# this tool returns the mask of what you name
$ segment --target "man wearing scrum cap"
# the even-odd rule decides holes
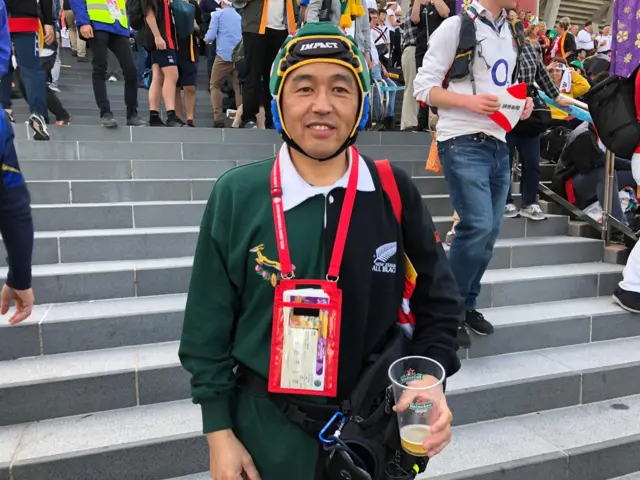
[[[270,85],[274,125],[285,140],[276,157],[232,169],[217,180],[205,211],[195,257],[179,354],[182,364],[191,374],[193,401],[201,405],[204,431],[210,444],[211,474],[215,480],[238,480],[327,479],[326,454],[317,436],[308,432],[278,405],[292,396],[267,392],[267,380],[277,369],[271,367],[277,336],[271,337],[277,288],[286,279],[334,282],[342,293],[336,396],[302,397],[305,405],[325,406],[334,412],[360,381],[366,359],[382,350],[396,323],[404,288],[405,252],[418,274],[411,307],[416,319],[411,345],[413,353],[438,360],[450,376],[460,368],[454,339],[463,307],[443,249],[436,236],[432,220],[409,176],[400,169],[391,167],[401,202],[402,223],[398,222],[391,199],[382,186],[378,164],[359,154],[354,144],[368,117],[370,78],[364,57],[352,40],[329,22],[307,23],[284,44],[274,64]],[[438,404],[438,423],[424,447],[433,457],[449,442],[451,415],[445,401]]]
[[[468,348],[471,343],[467,328],[479,335],[488,335],[494,332],[493,327],[477,309],[477,298],[480,292],[482,277],[492,257],[494,245],[499,235],[510,182],[510,163],[505,130],[488,117],[501,108],[502,98],[508,98],[507,88],[518,80],[514,76],[518,59],[518,50],[505,10],[516,6],[516,0],[474,0],[467,11],[475,26],[477,48],[467,74],[443,86],[456,56],[462,22],[460,15],[446,18],[430,39],[429,47],[414,82],[414,95],[417,100],[438,108],[437,142],[440,159],[451,194],[453,206],[460,218],[451,247],[449,259],[466,306],[466,316],[458,335],[459,346]],[[532,99],[528,98],[520,118],[528,118],[532,110]]]

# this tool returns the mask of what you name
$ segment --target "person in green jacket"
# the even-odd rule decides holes
[[[285,42],[273,66],[270,85],[274,123],[285,141],[277,157],[232,169],[217,179],[204,214],[194,262],[179,353],[181,363],[190,372],[193,401],[201,406],[203,427],[210,446],[211,477],[216,480],[309,480],[329,478],[324,467],[326,456],[318,437],[305,431],[279,403],[285,395],[247,390],[247,377],[266,383],[270,373],[275,292],[286,266],[274,224],[275,208],[283,208],[292,272],[284,278],[331,280],[329,265],[344,203],[348,202],[346,191],[356,192],[341,264],[335,280],[342,293],[341,320],[337,374],[337,396],[304,397],[335,410],[350,395],[362,375],[366,360],[382,350],[391,332],[397,332],[396,320],[403,300],[406,253],[418,275],[410,306],[416,321],[409,352],[437,360],[451,377],[460,367],[456,341],[457,327],[465,309],[431,218],[416,187],[402,168],[392,167],[402,203],[402,222],[397,220],[390,197],[384,192],[375,162],[360,155],[352,145],[368,120],[370,79],[365,60],[352,39],[328,22],[306,24]],[[452,415],[443,399],[438,421],[424,447],[431,457],[439,453],[450,441]],[[281,177],[280,188],[272,193],[272,175]]]

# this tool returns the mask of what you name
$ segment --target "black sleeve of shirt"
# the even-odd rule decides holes
[[[463,302],[444,250],[440,242],[430,214],[424,204],[421,195],[407,174],[399,168],[393,168],[394,173],[403,204],[402,221],[403,238],[405,250],[418,275],[415,289],[411,299],[410,307],[416,321],[413,337],[414,354],[428,357],[442,363],[448,377],[456,373],[461,366],[457,353],[458,346],[455,338],[464,313]]]
[[[568,33],[565,42],[564,48],[565,52],[576,52],[577,47],[576,43],[575,38],[571,33]]]
[[[59,1],[57,0],[40,0],[39,4],[42,17],[42,23],[45,25],[54,25],[53,14],[53,1]]]

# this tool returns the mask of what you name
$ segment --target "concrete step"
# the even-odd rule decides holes
[[[29,181],[29,188],[32,204],[94,203],[165,201],[178,201],[207,200],[210,195],[215,179],[191,179],[180,180],[167,179],[163,180],[83,180],[67,181],[63,180],[41,181]],[[440,189],[444,180],[434,176],[435,182],[425,182],[424,190]]]
[[[187,292],[193,259],[188,257],[148,260],[78,263],[47,265],[34,265],[33,270],[33,287],[36,292],[40,303],[58,303],[117,298],[141,297]],[[8,268],[0,267],[0,277],[5,280]]]
[[[622,266],[603,263],[585,263],[550,266],[545,266],[518,268],[499,270],[488,270],[482,280],[482,290],[477,300],[478,308],[513,306],[612,295],[621,279]]]
[[[640,322],[637,315],[626,312],[615,304],[608,295],[597,298],[583,298],[562,301],[482,309],[485,318],[495,326],[495,334],[488,336],[479,336],[472,333],[472,347],[466,352],[469,359],[510,353],[609,340],[628,337],[640,336]]]
[[[192,257],[180,257],[148,260],[133,260],[37,265],[33,266],[33,287],[38,293],[39,303],[58,303],[90,300],[183,293],[187,291],[190,278],[192,263]],[[623,267],[619,265],[599,263],[583,263],[566,265],[529,267],[487,271],[482,281],[483,288],[478,300],[478,308],[509,306],[611,295],[620,280]],[[0,266],[0,278],[5,279],[8,269]]]
[[[207,200],[210,195],[215,179],[166,179],[164,180],[82,180],[68,181],[62,180],[40,181],[29,181],[29,188],[32,204],[91,203],[100,203],[148,201],[176,201]],[[445,194],[449,191],[444,177],[414,177],[414,183],[421,194]],[[520,187],[517,183],[516,189]]]
[[[38,304],[29,319],[13,327],[4,322],[0,323],[0,360],[8,360],[23,357],[113,348],[173,341],[179,340],[182,326],[187,294],[182,294],[97,300],[74,303]]]
[[[0,361],[23,357],[109,348],[178,340],[181,332],[186,294],[104,300],[52,305],[39,305],[29,320],[16,326],[0,323]],[[496,331],[493,335],[484,337],[474,336],[471,350],[459,352],[461,357],[475,358],[622,338],[640,336],[640,324],[636,316],[621,309],[608,296],[603,297],[547,303],[483,309],[484,316],[495,325]]]
[[[199,226],[161,227],[83,230],[47,231],[36,232],[33,259],[34,265],[99,261],[132,260],[178,257],[193,255],[199,231]],[[596,262],[603,260],[603,246],[601,241],[587,238],[559,236],[550,237],[503,239],[498,240],[489,269],[496,269],[545,265],[557,265],[569,262],[573,263]],[[0,266],[6,266],[6,261],[0,246]]]
[[[177,401],[57,419],[3,428],[0,432],[0,472],[17,480],[40,480],[44,478],[90,478],[94,480],[138,480],[143,471],[145,480],[158,480],[203,472],[208,469],[208,449],[205,438],[201,434],[200,408],[189,401]],[[640,403],[640,396],[632,396],[560,409],[489,422],[455,427],[453,431],[454,442],[430,462],[426,478],[440,480],[463,479],[548,480],[552,479],[601,480],[637,471],[640,467],[640,458],[635,454],[640,446],[640,423],[636,422]]]
[[[112,480],[116,478],[120,480],[157,480],[206,471],[208,467],[208,447],[205,438],[202,434],[199,407],[188,401],[180,401],[77,416],[0,428],[0,478],[12,478],[17,480],[70,479]]]
[[[637,473],[633,473],[612,479],[609,480],[640,480],[640,472],[635,472]],[[201,478],[205,479],[208,477],[203,477]],[[209,475],[207,474],[201,474],[204,475]],[[197,478],[197,476],[194,477]]]
[[[464,360],[461,371],[449,380],[447,389],[450,407],[456,414],[455,424],[460,425],[616,398],[640,393],[640,337],[468,360]],[[0,362],[0,392],[5,403],[0,413],[0,425],[7,425],[190,398],[189,374],[182,369],[177,355],[179,342],[169,342],[128,347],[42,356]]]
[[[640,408],[640,395],[527,415],[515,418],[458,427],[453,430],[454,441],[439,455],[430,461],[427,474],[420,478],[432,480],[491,480],[495,479],[508,480],[602,480],[640,470],[640,456],[636,455],[640,447],[640,424],[637,419]]]

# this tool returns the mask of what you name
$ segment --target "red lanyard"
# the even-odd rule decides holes
[[[355,147],[351,147],[351,167],[344,202],[342,208],[333,250],[326,280],[334,281],[338,280],[341,262],[343,256],[348,230],[357,190],[359,163],[359,153]],[[273,165],[271,177],[271,192],[276,240],[281,270],[282,278],[289,279],[294,277],[293,268],[291,262],[287,236],[284,208],[282,201],[282,187],[279,154]]]

